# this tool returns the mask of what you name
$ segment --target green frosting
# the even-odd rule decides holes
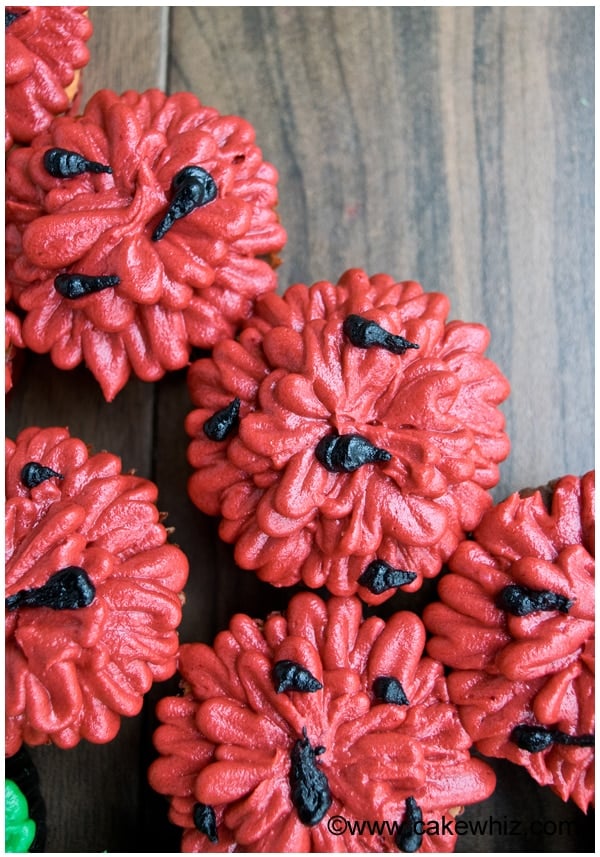
[[[35,837],[36,829],[36,824],[29,816],[29,810],[27,800],[15,782],[5,778],[5,853],[27,853]]]

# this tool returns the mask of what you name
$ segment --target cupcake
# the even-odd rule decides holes
[[[461,719],[481,754],[503,758],[526,768],[537,783],[549,787],[564,800],[571,799],[585,812],[594,801],[594,506],[595,472],[582,477],[566,476],[552,484],[548,509],[541,490],[524,497],[515,493],[487,513],[471,539],[460,544],[449,563],[451,573],[439,580],[439,601],[426,607],[424,621],[433,635],[427,652],[451,668],[448,683],[451,700],[459,707]]]
[[[92,25],[86,14],[88,7],[36,6],[6,6],[5,11],[5,150],[14,143],[27,144],[38,134],[46,130],[53,118],[68,111],[78,93],[80,70],[88,63],[89,53],[86,43],[92,34]]]
[[[160,724],[153,738],[159,755],[148,772],[151,787],[170,798],[170,820],[183,828],[182,851],[321,852],[451,851],[455,845],[454,817],[465,806],[490,796],[496,777],[484,762],[469,756],[469,740],[448,697],[441,664],[423,655],[425,631],[420,619],[411,612],[395,613],[387,622],[374,616],[363,621],[361,602],[356,597],[333,597],[326,603],[310,592],[292,597],[285,614],[273,613],[263,623],[238,613],[211,646],[196,642],[181,646],[179,667],[184,695],[162,699],[156,708]]]
[[[27,751],[22,747],[17,753],[5,761],[5,853],[18,853],[39,852],[44,850],[46,831],[46,814],[45,805],[41,794],[38,773]]]
[[[426,293],[417,282],[397,282],[389,275],[368,276],[362,269],[348,270],[337,284],[292,285],[282,297],[273,293],[261,298],[238,338],[219,342],[210,357],[194,362],[187,377],[193,408],[185,423],[189,436],[190,498],[204,513],[221,516],[220,536],[234,545],[237,564],[277,587],[301,582],[314,589],[325,585],[335,595],[359,594],[367,603],[380,603],[398,590],[415,591],[425,578],[435,577],[464,534],[475,527],[492,502],[488,489],[498,483],[498,464],[510,451],[500,405],[510,388],[495,364],[483,356],[490,336],[485,326],[448,320],[449,300],[442,294]]]
[[[92,455],[81,440],[71,437],[67,429],[32,427],[6,443],[5,695],[5,732],[7,757],[17,752],[21,744],[38,745],[51,742],[62,748],[71,748],[83,738],[95,743],[109,742],[118,732],[121,716],[133,716],[141,710],[143,697],[154,681],[165,680],[175,673],[183,588],[189,567],[182,551],[167,542],[168,532],[156,507],[157,489],[152,482],[131,474],[121,474],[121,460],[107,451]]]
[[[184,92],[169,96],[155,89],[141,93],[129,91],[120,96],[106,89],[94,94],[80,117],[59,117],[27,147],[11,151],[7,161],[7,265],[16,300],[25,313],[22,335],[27,346],[38,353],[48,353],[60,369],[70,369],[84,360],[99,382],[107,400],[112,400],[132,373],[146,381],[155,381],[167,372],[187,366],[192,347],[209,348],[222,338],[233,335],[242,320],[250,314],[255,297],[276,287],[275,264],[286,237],[275,212],[277,174],[255,145],[255,131],[247,121],[203,106],[193,94]]]

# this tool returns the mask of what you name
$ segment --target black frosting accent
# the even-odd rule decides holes
[[[80,154],[76,152],[67,150],[60,148],[53,148],[47,150],[44,155],[43,160],[44,167],[49,174],[56,178],[70,178],[88,172],[96,174],[101,173],[112,173],[112,167],[94,161],[90,161]]]
[[[209,805],[198,802],[193,806],[193,819],[195,827],[208,838],[211,843],[217,843],[218,839],[216,820],[214,809]]]
[[[399,680],[391,676],[377,676],[373,683],[373,692],[376,698],[384,702],[399,705],[409,705],[409,701]]]
[[[179,218],[183,218],[197,208],[212,202],[217,197],[217,186],[211,175],[201,167],[192,165],[184,168],[173,178],[172,185],[173,197],[165,215],[152,234],[152,240],[157,241],[161,239]]]
[[[74,300],[98,292],[107,288],[119,285],[120,279],[117,275],[99,276],[89,276],[77,273],[75,274],[61,274],[57,275],[54,281],[55,288],[63,297]]]
[[[516,616],[525,616],[538,611],[550,611],[557,610],[566,614],[574,603],[564,596],[549,590],[536,590],[526,587],[512,584],[503,588],[498,597],[498,603],[500,608]]]
[[[5,30],[16,20],[26,13],[20,13],[10,12],[5,10]]]
[[[88,606],[93,602],[96,591],[95,586],[84,569],[76,566],[70,566],[53,573],[42,587],[21,590],[5,599],[5,606],[7,610],[12,611],[24,607],[46,607],[56,610],[80,609]]]
[[[272,672],[275,689],[278,694],[290,690],[302,692],[312,693],[322,689],[323,685],[310,673],[310,671],[298,663],[290,660],[282,660],[275,663]]]
[[[526,724],[519,724],[513,728],[510,738],[520,748],[532,753],[540,752],[555,744],[585,747],[594,746],[595,738],[594,734],[571,735],[560,730],[553,730],[542,726]]]
[[[411,342],[400,336],[387,331],[376,322],[355,314],[350,314],[345,320],[343,326],[344,333],[353,345],[363,348],[381,347],[395,354],[404,354],[407,349],[418,349],[419,345]]]
[[[32,489],[43,482],[51,478],[56,477],[60,479],[64,478],[63,475],[48,467],[44,466],[37,462],[32,461],[23,466],[21,473],[21,481],[28,489]]]
[[[359,584],[366,587],[373,593],[378,595],[390,589],[409,584],[416,579],[417,573],[394,568],[383,560],[377,559],[369,564],[357,580]]]
[[[352,472],[365,464],[385,461],[389,461],[392,456],[388,451],[375,446],[366,438],[358,434],[352,434],[340,435],[328,434],[320,440],[315,449],[315,454],[319,462],[330,472]]]
[[[411,796],[406,799],[405,804],[406,809],[404,818],[395,837],[396,844],[400,850],[406,853],[416,852],[422,843],[422,827],[423,819],[422,812],[414,797]]]
[[[221,441],[227,438],[231,434],[236,431],[239,424],[239,412],[241,403],[239,398],[235,398],[232,402],[222,409],[218,411],[211,417],[206,420],[203,426],[204,432],[209,439],[215,441]]]
[[[331,805],[332,798],[326,774],[317,766],[317,756],[326,751],[322,746],[312,747],[304,729],[304,737],[296,741],[291,751],[290,783],[291,789],[291,799],[300,820],[305,826],[314,826],[320,822]]]

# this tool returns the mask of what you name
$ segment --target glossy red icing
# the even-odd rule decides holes
[[[22,331],[27,345],[38,353],[50,352],[54,364],[68,370],[84,360],[101,384],[106,399],[113,399],[132,373],[150,382],[187,365],[191,346],[210,347],[221,338],[233,335],[240,322],[250,313],[255,296],[275,288],[276,278],[272,265],[260,257],[280,251],[287,237],[275,214],[277,171],[262,159],[253,128],[242,118],[220,115],[215,109],[203,106],[192,93],[165,94],[157,90],[118,94],[104,89],[93,96],[81,117],[60,117],[28,147],[11,151],[7,163],[7,214],[9,243],[8,270],[19,305],[27,312]],[[217,197],[178,220],[160,240],[152,240],[152,233],[164,216],[173,197],[172,179],[190,164],[204,168],[217,184]],[[57,146],[113,169],[111,173],[85,173],[67,178],[54,178],[43,165],[44,153]],[[119,285],[75,299],[61,296],[53,283],[59,274],[119,277]]]
[[[90,58],[86,43],[92,34],[92,25],[85,13],[89,7],[35,6],[7,6],[4,13],[8,22],[14,14],[14,19],[5,27],[5,149],[9,148],[13,142],[27,143],[47,128],[54,117],[67,111],[72,104],[66,89],[74,82],[76,71],[84,67]]]
[[[152,787],[171,798],[170,819],[183,828],[183,852],[222,851],[281,852],[398,851],[393,835],[333,835],[327,821],[338,814],[349,820],[403,821],[407,797],[414,797],[425,822],[447,816],[492,794],[496,776],[486,764],[469,756],[470,742],[448,697],[441,664],[423,655],[425,629],[415,613],[399,612],[387,622],[374,616],[363,621],[361,602],[356,598],[333,597],[326,603],[311,593],[293,596],[284,615],[272,614],[262,623],[240,613],[232,618],[229,629],[217,635],[213,646],[187,643],[181,647],[180,667],[185,695],[161,700],[157,710],[161,723],[153,738],[160,755],[148,773]],[[324,746],[316,764],[326,777],[333,802],[319,823],[302,824],[291,796],[290,773],[292,748],[305,732],[312,746]],[[288,659],[308,670],[323,687],[313,692],[274,690],[273,666]],[[409,704],[386,703],[376,698],[372,687],[379,676],[393,677],[401,683]],[[217,841],[213,842],[194,825],[193,814],[197,802],[212,807],[217,824]],[[453,851],[456,835],[425,833],[419,851]]]
[[[21,329],[21,319],[11,310],[11,291],[9,282],[5,281],[5,394],[9,392],[13,386],[13,361],[18,350],[24,348],[24,344]]]
[[[107,742],[117,734],[121,715],[132,716],[140,711],[144,694],[155,680],[163,680],[175,673],[178,644],[177,628],[181,617],[181,594],[189,569],[183,552],[166,542],[167,534],[156,506],[157,488],[151,481],[122,472],[119,458],[105,451],[91,456],[85,444],[61,428],[28,428],[15,441],[6,440],[6,596],[43,586],[56,571],[73,565],[85,569],[97,591],[90,606],[56,611],[49,606],[21,607],[6,612],[5,647],[6,678],[5,682],[6,754],[13,755],[23,742],[32,746],[52,742],[63,748],[74,747],[82,737],[97,744]],[[22,481],[22,468],[33,460],[63,476],[52,477],[29,489]]]
[[[428,645],[428,652],[453,669],[448,681],[452,700],[460,706],[461,718],[481,753],[506,758],[527,768],[537,782],[551,787],[564,800],[571,798],[585,811],[594,798],[594,748],[554,744],[537,754],[521,749],[509,738],[513,728],[520,723],[535,724],[573,735],[588,735],[594,733],[594,514],[595,472],[590,472],[581,478],[566,476],[554,483],[550,511],[546,508],[540,491],[524,498],[516,493],[486,513],[472,540],[461,543],[449,563],[452,573],[439,580],[439,602],[426,607],[423,620],[434,635]],[[497,604],[501,590],[512,583],[535,591],[548,590],[573,601],[569,610],[539,610],[523,616],[513,615]]]
[[[357,582],[369,563],[377,559],[416,574],[416,579],[403,588],[410,592],[419,588],[424,577],[434,577],[466,531],[473,529],[492,502],[488,491],[498,480],[498,464],[510,451],[499,404],[508,396],[509,385],[493,362],[483,356],[490,332],[483,325],[447,321],[449,302],[443,294],[425,293],[417,282],[397,282],[383,273],[369,278],[362,269],[347,271],[337,284],[292,285],[283,296],[272,294],[257,301],[255,312],[236,341],[230,339],[217,344],[211,358],[197,360],[190,369],[188,383],[194,409],[188,416],[185,427],[192,439],[187,456],[194,471],[189,483],[190,498],[205,513],[222,516],[220,536],[235,545],[235,561],[277,587],[302,581],[310,587],[326,586],[336,595],[358,594],[376,604],[393,595],[394,588],[377,595]],[[333,432],[361,435],[391,454],[391,460],[362,465],[352,473],[329,472],[314,454],[320,439]],[[397,355],[381,347],[363,348],[350,344],[341,327],[348,314],[359,314],[420,346]],[[241,401],[239,429],[222,441],[211,440],[203,431],[204,421],[237,397]]]

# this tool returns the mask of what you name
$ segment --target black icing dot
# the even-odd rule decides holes
[[[395,841],[399,849],[406,853],[416,852],[422,843],[422,832],[423,818],[421,809],[417,804],[415,798],[411,796],[406,799],[405,804],[405,816],[395,837]]]
[[[39,463],[33,461],[26,464],[21,471],[21,481],[28,489],[32,489],[43,482],[54,477],[61,479],[64,477],[61,474],[48,467],[44,466]]]
[[[56,610],[80,609],[88,606],[93,602],[96,591],[95,586],[84,569],[76,566],[69,566],[54,573],[42,587],[21,590],[5,599],[5,606],[8,611],[12,611],[25,607],[46,607]]]
[[[384,702],[399,705],[409,705],[409,701],[399,680],[391,676],[378,676],[373,683],[373,692],[376,698]]]
[[[44,167],[49,174],[56,178],[70,178],[88,172],[97,174],[100,173],[112,173],[112,167],[93,161],[87,159],[79,153],[59,148],[53,148],[46,151],[43,158]]]
[[[381,594],[387,590],[409,584],[416,579],[417,573],[395,568],[382,560],[378,559],[371,562],[363,572],[358,579],[358,583],[368,589],[374,594]]]
[[[5,31],[13,23],[25,13],[20,13],[12,12],[5,10]]]
[[[513,728],[510,738],[518,747],[531,753],[541,752],[554,744],[558,744],[570,746],[589,747],[593,746],[595,742],[594,734],[571,735],[560,730],[556,730],[533,724],[519,724]]]
[[[209,805],[198,802],[194,805],[192,814],[195,827],[208,838],[211,843],[217,843],[218,839],[216,820],[214,809]]]
[[[551,611],[555,610],[566,613],[573,606],[573,601],[560,594],[550,590],[536,590],[521,586],[511,584],[503,588],[498,597],[498,604],[500,608],[516,616],[525,616],[538,611]]]
[[[196,209],[213,201],[217,195],[217,186],[212,176],[205,170],[198,166],[191,165],[182,169],[173,179],[172,184],[173,198],[163,218],[152,233],[152,241],[158,241],[164,236],[177,220],[184,217]]]
[[[358,434],[335,435],[329,434],[320,440],[315,450],[315,454],[319,462],[330,472],[353,472],[364,464],[389,461],[392,456],[388,451],[375,446],[366,438]]]
[[[239,398],[236,398],[222,409],[206,420],[203,426],[204,433],[210,440],[221,441],[225,439],[236,430],[239,424],[239,412],[241,403]]]
[[[120,282],[120,278],[116,275],[98,276],[90,276],[82,274],[58,274],[54,281],[54,286],[57,292],[67,299],[75,300],[111,287],[117,286]]]
[[[300,820],[305,826],[314,826],[320,822],[331,805],[332,798],[326,774],[317,766],[317,756],[324,752],[326,748],[319,746],[312,748],[304,729],[304,737],[296,741],[291,752],[290,780],[291,792],[291,799]]]
[[[290,690],[312,693],[323,688],[322,684],[311,674],[309,670],[296,662],[289,660],[282,660],[275,663],[272,671],[275,689],[278,694]]]
[[[345,320],[343,326],[344,333],[352,344],[362,348],[381,347],[395,354],[404,354],[407,349],[418,349],[419,345],[411,342],[400,336],[387,331],[376,322],[355,314],[350,314]]]
[[[515,727],[511,733],[511,740],[521,748],[530,752],[535,753],[540,752],[549,747],[555,742],[551,731],[543,727],[522,724]]]

